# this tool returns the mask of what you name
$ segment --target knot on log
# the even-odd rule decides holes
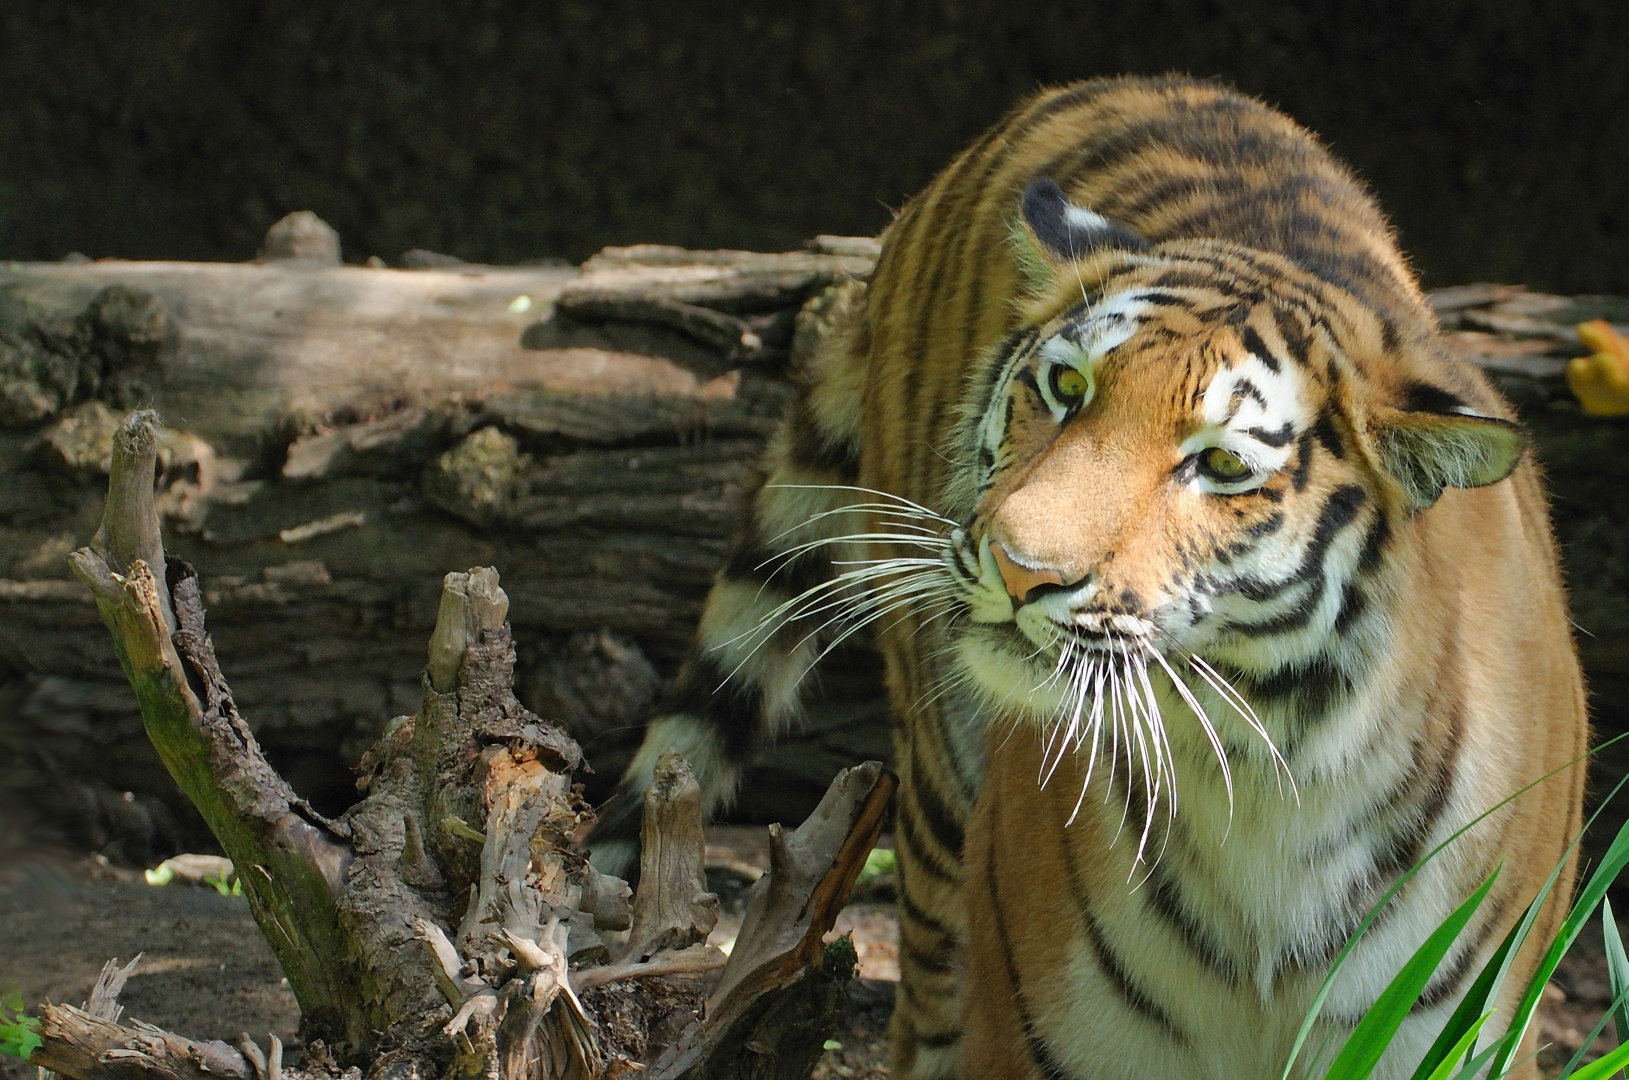
[[[166,305],[150,291],[118,283],[99,290],[79,313],[66,319],[31,318],[14,327],[0,326],[0,427],[30,427],[55,416],[76,403],[99,397],[123,407],[152,397],[151,381],[160,363],[177,342],[178,328]]]
[[[297,261],[318,265],[337,265],[341,263],[341,245],[337,231],[311,211],[300,210],[290,213],[272,225],[267,231],[258,257],[259,261]]]

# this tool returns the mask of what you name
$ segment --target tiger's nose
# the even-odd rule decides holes
[[[1019,607],[1028,602],[1048,586],[1063,588],[1075,582],[1066,582],[1062,573],[1054,568],[1026,566],[1014,560],[999,542],[991,542],[990,551],[1008,593]]]

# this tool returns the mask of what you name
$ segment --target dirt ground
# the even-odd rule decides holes
[[[261,1039],[270,1032],[297,1048],[298,1010],[272,955],[250,917],[246,902],[207,887],[147,886],[139,873],[50,852],[11,850],[0,856],[0,990],[19,989],[31,1005],[45,1000],[81,1003],[105,960],[143,954],[143,961],[121,996],[127,1015],[191,1036],[235,1042],[242,1031]],[[854,933],[861,964],[843,1027],[817,1067],[814,1080],[883,1080],[886,1076],[887,1025],[898,977],[898,927],[886,879],[871,883],[842,916],[836,931]],[[1550,985],[1540,1017],[1545,1075],[1555,1076],[1611,1001],[1598,923],[1587,930]],[[754,832],[711,830],[710,884],[720,893],[724,914],[713,940],[729,946],[740,923],[745,888],[755,874],[760,848]],[[0,1057],[0,1080],[34,1080],[33,1070],[15,1059]],[[1592,1059],[1615,1045],[1610,1024],[1587,1058]]]

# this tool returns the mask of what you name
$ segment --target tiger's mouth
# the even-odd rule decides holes
[[[1216,721],[1231,713],[1265,743],[1276,767],[1288,778],[1289,770],[1253,709],[1225,678],[1200,656],[1181,648],[1149,617],[1091,609],[1050,614],[1026,603],[1005,622],[971,621],[960,629],[953,653],[962,672],[992,708],[992,716],[1039,727],[1045,746],[1040,782],[1044,787],[1066,755],[1085,761],[1083,792],[1099,764],[1122,767],[1140,788],[1147,813],[1137,850],[1140,862],[1157,807],[1174,816],[1177,804],[1176,773],[1171,724],[1191,723],[1217,761],[1231,806],[1232,778],[1226,739]]]

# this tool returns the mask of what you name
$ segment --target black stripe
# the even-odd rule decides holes
[[[1428,1011],[1459,995],[1463,983],[1477,960],[1481,942],[1492,927],[1492,922],[1484,922],[1476,942],[1466,944],[1447,969],[1439,967],[1409,1010],[1410,1015]]]
[[[1276,448],[1287,445],[1294,436],[1295,432],[1293,422],[1287,420],[1282,427],[1275,431],[1259,427],[1253,427],[1246,430],[1247,434],[1266,445]]]
[[[920,949],[913,945],[902,935],[900,953],[918,967],[931,972],[949,974],[959,970],[957,950],[953,947],[938,949],[931,952]]]
[[[1321,411],[1311,431],[1327,452],[1337,459],[1344,459],[1346,451],[1344,444],[1330,412],[1327,408]]]
[[[1358,587],[1355,581],[1348,581],[1344,586],[1341,601],[1341,607],[1334,621],[1333,630],[1337,636],[1344,636],[1350,628],[1366,611],[1368,604],[1366,596]]]
[[[1311,443],[1308,433],[1303,433],[1297,448],[1297,464],[1292,476],[1292,485],[1297,492],[1304,490],[1310,478],[1311,456]]]
[[[1171,176],[1164,167],[1151,174],[1143,173],[1126,177],[1117,190],[1109,193],[1101,201],[1101,212],[1134,224],[1149,214],[1194,197],[1212,201],[1219,198],[1239,195],[1249,190],[1247,181],[1243,177],[1223,173],[1207,172],[1197,175]]]
[[[1468,403],[1461,397],[1437,386],[1418,381],[1410,381],[1405,383],[1401,391],[1402,403],[1401,407],[1405,410],[1438,414],[1452,414],[1456,409],[1465,408]]]
[[[771,584],[794,598],[830,579],[831,574],[830,559],[819,549],[809,550],[791,557],[756,544],[746,544],[733,549],[724,571],[725,578],[752,583]]]
[[[1234,388],[1232,400],[1229,404],[1229,415],[1226,419],[1231,420],[1239,405],[1246,399],[1255,401],[1259,407],[1265,410],[1268,404],[1266,398],[1250,380],[1241,380]]]
[[[901,912],[909,923],[922,928],[940,937],[955,942],[960,937],[941,921],[921,907],[911,895],[908,882],[904,882],[900,892],[899,900]]]
[[[1039,329],[1031,327],[1015,331],[1007,336],[991,356],[980,376],[980,385],[976,396],[977,408],[972,414],[982,419],[993,405],[995,395],[1014,357],[1026,352],[1034,343],[1039,334]]]
[[[1382,336],[1382,348],[1385,353],[1390,354],[1396,352],[1401,342],[1401,329],[1395,320],[1382,311],[1377,313],[1381,322]]]
[[[836,473],[841,481],[852,483],[859,475],[859,449],[843,440],[833,444],[823,435],[811,411],[806,398],[800,398],[789,414],[786,422],[791,435],[790,453],[793,463],[808,469]]]
[[[1424,790],[1425,798],[1401,828],[1386,839],[1382,853],[1375,861],[1375,873],[1382,879],[1388,879],[1417,863],[1452,793],[1454,772],[1463,740],[1464,720],[1462,706],[1456,702],[1449,714],[1447,740],[1428,773],[1416,760],[1409,786],[1414,791]],[[1441,688],[1450,693],[1457,693],[1460,689],[1455,680],[1447,678]]]
[[[1092,912],[1091,901],[1066,830],[1058,828],[1056,832],[1066,871],[1066,877],[1077,916],[1094,951],[1098,966],[1132,1012],[1155,1024],[1171,1039],[1183,1045],[1190,1043],[1188,1037],[1179,1030],[1170,1016],[1146,991],[1133,982],[1129,970],[1114,951]]]
[[[1173,307],[1185,310],[1192,311],[1195,306],[1192,299],[1161,291],[1149,291],[1136,294],[1131,298],[1135,301],[1154,307]]]
[[[1248,672],[1232,668],[1219,668],[1247,700],[1258,706],[1278,706],[1296,703],[1303,715],[1321,716],[1327,713],[1336,700],[1352,692],[1355,688],[1348,675],[1326,658],[1320,656],[1304,667],[1288,666],[1266,673]]]
[[[1248,582],[1249,586],[1257,587],[1260,593],[1280,593],[1298,581],[1309,582],[1307,594],[1289,610],[1264,622],[1233,624],[1232,629],[1248,636],[1263,636],[1300,628],[1306,626],[1322,600],[1326,579],[1323,562],[1327,550],[1339,532],[1353,521],[1367,498],[1366,492],[1359,485],[1343,485],[1332,492],[1326,501],[1300,567],[1290,579],[1276,583]],[[1233,582],[1233,590],[1248,596],[1247,581]]]
[[[709,721],[723,740],[726,756],[733,761],[743,761],[750,757],[763,726],[759,691],[745,679],[729,677],[731,673],[710,657],[693,651],[683,666],[672,696],[669,711],[690,713]]]
[[[1294,317],[1293,312],[1283,304],[1273,304],[1270,309],[1279,335],[1284,341],[1286,348],[1291,356],[1299,361],[1304,362],[1310,349],[1310,343],[1303,327]]]
[[[1178,267],[1164,271],[1150,283],[1152,287],[1163,289],[1185,288],[1210,291],[1221,298],[1233,298],[1239,295],[1240,283],[1204,270]],[[1220,272],[1226,275],[1227,269]]]
[[[1378,567],[1390,534],[1390,526],[1388,516],[1382,511],[1378,511],[1370,525],[1358,562],[1359,573],[1372,574]]]
[[[1223,277],[1238,284],[1242,288],[1249,288],[1258,298],[1267,281],[1277,281],[1283,277],[1283,269],[1274,262],[1246,248],[1230,245],[1223,251],[1187,253],[1181,258],[1185,262],[1210,268]]]
[[[1298,573],[1279,581],[1267,581],[1253,576],[1236,578],[1224,583],[1213,583],[1213,593],[1218,596],[1235,594],[1254,602],[1261,603],[1277,598],[1294,586],[1302,584],[1304,580]]]
[[[1493,903],[1482,909],[1482,921],[1472,938],[1465,943],[1461,957],[1454,964],[1452,974],[1438,983],[1434,976],[1411,1012],[1432,1008],[1449,998],[1458,996],[1465,978],[1492,936],[1503,927],[1512,894],[1504,891]]]
[[[949,728],[953,722],[944,707],[950,703],[937,696],[934,701],[920,708],[931,717],[932,727],[941,755],[950,763],[949,775],[954,778],[964,806],[970,807],[975,805],[982,782],[981,765],[968,761],[954,750],[955,741]],[[930,660],[929,665],[935,685],[941,685],[949,679],[937,662]],[[950,692],[950,701],[957,700],[955,693]],[[916,739],[924,738],[919,727]],[[965,829],[965,820],[961,820],[959,827]]]
[[[1257,331],[1253,327],[1245,326],[1241,333],[1241,343],[1246,350],[1261,360],[1272,372],[1277,373],[1281,370],[1280,360],[1268,347]],[[1271,443],[1270,445],[1284,445],[1281,443]]]
[[[1299,212],[1285,216],[1281,224],[1290,239],[1280,246],[1283,254],[1315,277],[1347,291],[1373,310],[1381,307],[1388,294],[1397,292],[1397,282],[1367,255],[1355,253],[1358,249],[1352,236],[1329,222]]]
[[[1268,517],[1246,529],[1246,535],[1253,538],[1258,538],[1273,534],[1279,530],[1284,523],[1285,515],[1281,512],[1275,512]]]
[[[1194,106],[1180,101],[1172,101],[1166,110],[1137,121],[1084,145],[1080,155],[1059,183],[1068,191],[1076,177],[1096,172],[1110,172],[1116,165],[1155,148],[1173,151],[1202,162],[1217,164],[1219,145],[1214,136],[1217,129],[1210,117],[1200,118],[1196,113],[1227,114],[1236,115],[1247,107],[1241,100],[1223,97]],[[1250,149],[1240,137],[1236,149],[1242,151]],[[1281,161],[1283,154],[1278,152],[1273,159]],[[1230,145],[1226,149],[1233,152],[1236,146]]]
[[[1190,916],[1182,900],[1176,881],[1164,872],[1162,862],[1156,862],[1150,872],[1151,888],[1145,893],[1148,906],[1160,916],[1199,960],[1218,977],[1229,984],[1235,986],[1243,982],[1244,974],[1242,968],[1233,957],[1227,955],[1211,936],[1207,928]]]
[[[938,854],[925,845],[906,803],[901,802],[896,817],[899,834],[898,838],[899,846],[911,853],[915,867],[944,883],[954,886],[959,885],[959,867],[948,867]]]
[[[947,805],[938,790],[916,769],[913,777],[914,781],[901,795],[908,795],[910,800],[920,812],[922,822],[942,849],[953,856],[959,857],[964,843],[964,831],[963,824]],[[902,797],[901,810],[906,805]]]

